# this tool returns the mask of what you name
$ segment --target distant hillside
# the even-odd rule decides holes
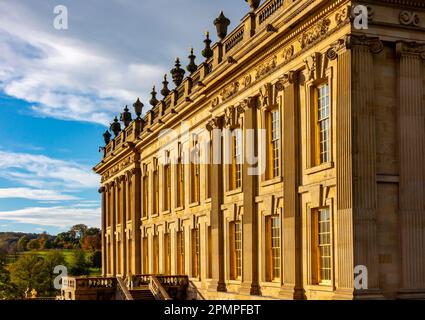
[[[18,242],[21,237],[26,236],[29,240],[36,239],[40,237],[40,234],[31,233],[9,232],[0,232],[0,252],[9,253],[15,252],[17,247]]]

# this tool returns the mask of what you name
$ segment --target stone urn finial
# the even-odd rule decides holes
[[[219,16],[219,17],[214,20],[214,25],[216,26],[218,38],[219,36],[220,40],[222,40],[227,36],[228,28],[228,27],[230,24],[230,20],[226,17],[225,16],[223,11],[222,10]]]
[[[172,78],[174,83],[176,86],[177,87],[181,84],[184,78],[185,71],[181,67],[180,59],[177,57],[175,62],[175,66],[171,71]]]
[[[115,118],[113,122],[110,126],[110,130],[113,132],[115,137],[116,137],[120,134],[121,130],[121,124],[120,124],[118,119],[116,115]]]
[[[125,127],[128,127],[132,120],[132,118],[131,111],[130,113],[127,105],[126,105],[122,113],[121,114],[120,119],[123,123]]]
[[[194,73],[197,69],[198,67],[195,62],[196,56],[194,54],[194,50],[195,49],[191,48],[189,57],[188,57],[190,62],[188,66],[187,65],[187,69],[191,74]]]
[[[206,30],[205,35],[206,37],[204,41],[205,45],[205,47],[203,51],[202,52],[203,58],[204,56],[207,60],[208,59],[212,57],[213,57],[213,52],[211,48],[211,42],[212,42],[209,37],[209,32],[207,31]]]
[[[159,102],[157,98],[156,97],[157,94],[155,86],[154,85],[151,93],[151,98],[149,102],[154,108]]]
[[[162,94],[164,98],[168,96],[170,92],[169,88],[168,87],[169,82],[167,80],[167,76],[165,73],[164,78],[163,83],[162,81],[163,87],[161,91],[160,90],[161,96]]]
[[[245,2],[247,2],[250,6],[252,11],[256,10],[259,6],[261,2],[261,0],[245,0]]]
[[[134,108],[138,121],[140,119],[144,105],[143,104],[140,100],[139,97],[136,102],[133,104],[133,108]]]

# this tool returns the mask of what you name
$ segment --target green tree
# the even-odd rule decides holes
[[[28,236],[25,235],[21,237],[18,241],[17,247],[18,251],[26,251],[27,249],[27,245],[30,240],[29,240]]]
[[[32,251],[39,250],[40,248],[40,243],[38,239],[33,239],[29,241],[27,245],[27,249],[32,250]]]
[[[89,274],[89,267],[86,261],[85,253],[81,250],[77,250],[73,252],[70,268],[70,274],[74,276],[78,276],[87,275]]]
[[[6,267],[6,255],[0,253],[0,300],[3,299],[8,299],[15,298],[17,289],[11,281],[10,274]]]
[[[47,277],[46,277],[45,281],[45,285],[44,287],[48,290],[44,293],[48,296],[57,294],[56,290],[53,285],[54,280],[58,275],[58,274],[54,272],[55,267],[59,266],[61,265],[66,266],[65,258],[63,254],[62,253],[58,251],[53,250],[48,252],[47,253],[44,257],[44,271]]]
[[[23,296],[27,289],[36,289],[38,293],[46,292],[46,280],[47,276],[43,258],[35,254],[25,254],[20,257],[16,262],[12,264],[10,268],[11,278],[12,281],[16,286],[20,295]]]
[[[87,256],[87,261],[91,268],[101,268],[102,258],[102,254],[100,250],[95,250],[97,251],[90,252]]]

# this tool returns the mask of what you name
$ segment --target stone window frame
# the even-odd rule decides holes
[[[333,66],[329,65],[324,71],[324,76],[319,78],[315,77],[305,82],[306,106],[306,142],[307,140],[306,149],[306,173],[311,174],[334,167],[334,163],[333,144],[334,140],[333,136],[334,128],[333,124],[334,124],[333,118],[335,110],[334,97],[335,79]],[[329,161],[324,163],[317,164],[313,161],[316,156],[316,141],[312,141],[316,138],[316,133],[312,133],[316,130],[315,114],[317,113],[317,102],[315,98],[316,96],[314,92],[317,88],[326,83],[329,85],[329,117],[330,121],[329,136]]]
[[[335,238],[335,217],[334,198],[327,198],[321,206],[314,206],[310,203],[306,204],[306,231],[307,259],[306,258],[307,265],[307,289],[325,291],[333,292],[336,288],[335,286],[336,265],[335,246],[334,242]],[[331,230],[331,262],[332,268],[331,275],[331,279],[330,283],[318,283],[314,277],[313,270],[314,264],[318,262],[313,261],[313,226],[313,212],[318,209],[322,209],[325,208],[329,208],[330,216],[331,224],[330,222]]]
[[[244,244],[243,211],[242,203],[234,203],[229,206],[224,212],[223,231],[225,236],[225,240],[224,244],[225,248],[225,257],[224,261],[225,265],[225,277],[226,281],[230,284],[240,285],[242,283],[244,271],[244,267],[243,263],[244,259],[243,244]],[[231,269],[232,265],[231,261],[232,257],[231,238],[231,232],[230,228],[232,223],[237,221],[241,222],[241,231],[242,239],[241,243],[242,247],[241,254],[241,263],[242,261],[241,270],[241,276],[235,279],[232,278],[232,273]]]

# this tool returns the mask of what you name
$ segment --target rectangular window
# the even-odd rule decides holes
[[[171,273],[171,240],[170,233],[165,233],[164,236],[164,246],[165,264],[165,273],[166,275],[170,275]]]
[[[208,228],[208,278],[212,278],[212,241],[212,230],[210,225]]]
[[[143,273],[145,274],[149,274],[149,259],[148,242],[148,237],[143,237]]]
[[[143,202],[143,218],[144,218],[148,217],[148,213],[149,193],[149,178],[147,174],[143,177],[143,196],[142,200]]]
[[[241,221],[236,221],[231,223],[230,224],[230,244],[231,246],[230,250],[231,254],[230,265],[230,273],[231,279],[236,280],[242,278],[242,228]]]
[[[328,207],[323,209],[315,210],[313,212],[313,224],[314,228],[313,233],[313,246],[314,250],[313,255],[315,265],[313,267],[313,272],[314,282],[327,285],[331,284],[332,276],[332,257],[331,222],[330,211]]]
[[[159,272],[159,240],[158,235],[154,235],[156,236],[153,236],[153,257],[154,261],[153,272],[154,274],[158,274]]]
[[[178,159],[177,168],[177,207],[180,208],[184,206],[184,166],[181,158]]]
[[[232,164],[230,172],[231,179],[230,180],[230,190],[240,189],[242,185],[242,154],[240,130],[237,129],[232,132]]]
[[[152,214],[154,215],[158,214],[159,206],[159,179],[158,170],[156,169],[153,173],[153,189]]]
[[[199,228],[195,228],[197,229],[192,229],[192,276],[195,277],[199,277],[200,261],[200,255]]]
[[[317,147],[317,152],[316,157],[319,164],[325,163],[330,161],[330,110],[329,89],[329,85],[325,84],[317,87],[317,128],[316,126],[317,137],[316,141]]]
[[[281,258],[281,251],[280,253],[281,248],[280,241],[281,243],[280,224],[280,218],[277,214],[270,217],[270,221],[271,233],[270,231],[271,241],[271,279],[274,280],[280,278]]]
[[[199,187],[200,177],[199,152],[199,148],[198,144],[196,144],[193,149],[191,153],[191,185],[191,203],[194,203],[199,202]]]
[[[171,166],[172,165],[168,164],[164,166],[164,211],[169,211],[171,208]]]
[[[177,272],[180,276],[185,274],[185,246],[184,231],[180,231],[178,232],[177,233],[177,261],[178,259],[177,268]]]
[[[280,162],[280,144],[281,130],[280,126],[281,124],[280,117],[280,113],[279,109],[275,109],[268,112],[267,117],[267,125],[268,147],[268,155],[267,164],[268,162],[267,178],[271,179],[275,178],[279,176]]]

